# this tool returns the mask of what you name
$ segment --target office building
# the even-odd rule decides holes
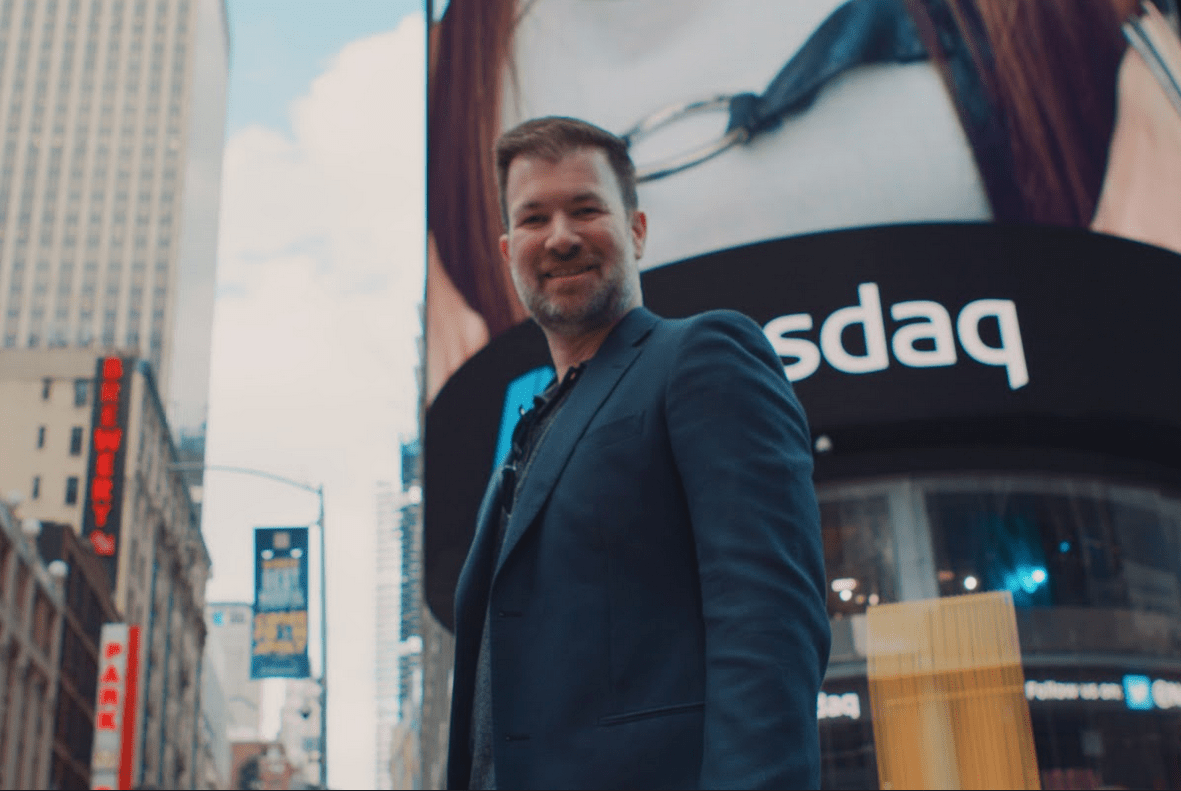
[[[15,491],[22,497],[22,514],[49,522],[71,524],[80,532],[89,453],[95,382],[95,354],[87,350],[0,350],[0,487],[6,495]]]
[[[0,354],[0,433],[8,439],[0,470],[0,488],[25,492],[21,517],[73,526],[96,553],[110,585],[116,612],[128,623],[141,626],[144,656],[141,671],[135,770],[138,783],[187,785],[193,781],[202,652],[205,638],[204,591],[211,567],[187,484],[173,468],[179,458],[149,364],[132,358],[96,357],[87,349],[9,349]],[[69,443],[52,442],[64,434]]]
[[[218,665],[211,657],[210,643],[207,638],[202,666],[200,709],[200,732],[198,737],[197,768],[194,787],[204,789],[230,789],[231,750],[227,732],[227,714],[225,694],[220,681]]]
[[[91,767],[102,624],[122,621],[114,603],[113,589],[105,569],[88,542],[83,541],[70,524],[42,521],[35,541],[42,561],[63,575],[65,605],[62,621],[62,641],[54,732],[53,756],[49,788],[89,788],[91,784]]]
[[[95,355],[115,350],[149,360],[175,423],[198,426],[203,418],[207,391],[228,54],[227,20],[223,0],[8,0],[0,4],[0,330],[0,349],[87,348]]]
[[[308,788],[299,778],[296,768],[290,763],[281,742],[269,742],[254,741],[232,743],[231,788],[262,789],[269,791],[281,791]]]
[[[420,442],[413,440],[402,443],[401,451],[401,489],[396,491],[388,482],[379,482],[377,494],[377,590],[376,603],[377,733],[376,768],[379,788],[401,787],[392,778],[405,776],[405,769],[395,766],[398,754],[417,751],[406,746],[408,741],[417,742],[418,710],[420,703],[422,638],[420,629],[421,543],[420,525],[421,493]]]
[[[259,740],[262,681],[251,679],[253,604],[241,602],[213,602],[206,606],[206,619],[210,661],[215,665],[225,700],[225,729],[230,742],[254,742]]]
[[[64,600],[60,579],[55,579],[41,560],[31,536],[7,503],[0,501],[0,788],[48,788],[54,745],[54,725],[62,636],[61,622]]]
[[[401,465],[402,491],[398,538],[400,551],[399,566],[400,573],[398,682],[400,704],[418,699],[415,688],[421,655],[421,638],[420,620],[422,572],[421,551],[421,445],[416,439],[402,444]]]
[[[400,591],[398,561],[399,550],[398,533],[398,491],[388,482],[378,482],[377,487],[376,587],[375,662],[376,674],[375,697],[377,715],[376,722],[376,789],[391,789],[389,764],[392,733],[399,716],[398,672],[399,668],[398,646],[400,629],[398,604]]]
[[[22,516],[70,526],[98,553],[120,618],[141,627],[143,655],[136,720],[135,784],[191,788],[198,784],[205,584],[210,568],[193,499],[200,475],[181,478],[174,430],[202,425],[207,393],[228,46],[225,6],[221,0],[11,0],[0,3],[0,427],[0,489],[25,496]]]
[[[421,691],[416,691],[415,699],[404,702],[400,719],[393,727],[387,768],[391,789],[412,789],[421,788],[421,718],[418,714],[421,704]],[[421,690],[421,668],[417,672],[419,676],[416,690]]]
[[[287,679],[285,699],[280,714],[280,729],[276,740],[282,744],[286,758],[293,769],[292,788],[301,783],[304,787],[315,787],[319,785],[321,752],[320,748],[321,726],[320,685],[315,679]]]

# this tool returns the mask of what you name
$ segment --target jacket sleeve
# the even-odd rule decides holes
[[[665,395],[670,442],[687,497],[698,561],[705,629],[706,664],[702,788],[788,788],[820,786],[817,697],[830,650],[830,629],[825,608],[823,559],[818,508],[812,481],[812,460],[807,419],[783,372],[782,363],[757,325],[739,313],[716,311],[689,321],[675,353]]]

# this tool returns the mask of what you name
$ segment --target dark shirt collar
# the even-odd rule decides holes
[[[556,375],[542,393],[534,396],[534,407],[540,409],[549,401],[568,390],[581,375],[587,364],[587,360],[569,368],[559,384]]]

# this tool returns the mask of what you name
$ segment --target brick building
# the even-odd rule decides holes
[[[48,565],[60,560],[64,567],[65,607],[62,620],[62,641],[50,787],[60,789],[86,789],[90,787],[90,763],[94,729],[96,676],[99,662],[100,631],[103,623],[120,621],[120,617],[115,607],[108,576],[89,545],[80,540],[70,525],[43,521],[36,543],[42,559]]]
[[[0,788],[49,788],[50,766],[53,749],[54,712],[58,686],[62,630],[60,626],[64,604],[61,582],[44,566],[30,537],[26,535],[9,505],[0,502]]]

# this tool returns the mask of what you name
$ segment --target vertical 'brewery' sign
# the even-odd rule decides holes
[[[120,623],[103,624],[101,631],[94,732],[91,762],[91,789],[132,789],[132,776],[139,662],[139,627]]]
[[[304,527],[287,528],[255,528],[255,595],[251,666],[251,677],[256,679],[268,677],[305,678],[311,674],[307,652],[308,620],[307,604],[308,578],[308,529]]]
[[[130,398],[131,360],[113,356],[99,359],[97,363],[94,404],[92,410],[91,435],[87,487],[83,518],[83,533],[89,540],[95,551],[104,561],[112,585],[117,578],[117,550],[121,521],[121,508],[124,478],[127,416]]]

